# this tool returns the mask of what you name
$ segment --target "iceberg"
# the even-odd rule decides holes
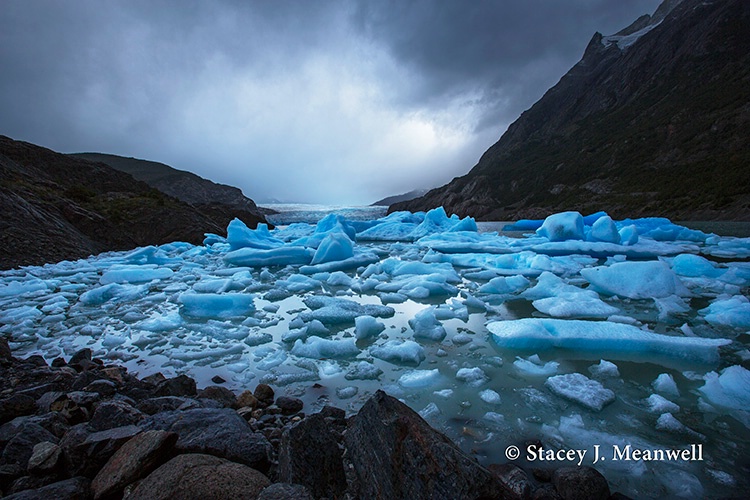
[[[539,236],[545,237],[551,241],[555,242],[569,240],[584,240],[584,221],[582,215],[578,212],[564,212],[551,215],[546,218],[540,228],[536,231]]]
[[[244,317],[251,315],[255,312],[254,300],[254,296],[249,294],[230,293],[220,294],[201,294],[189,292],[180,295],[179,300],[182,305],[180,312],[183,316],[194,318],[217,318],[224,319],[240,317]]]
[[[657,359],[679,361],[702,364],[716,364],[719,359],[718,347],[731,343],[730,339],[713,339],[693,337],[681,337],[652,333],[631,325],[599,321],[524,318],[519,320],[497,321],[487,324],[487,329],[492,333],[493,341],[502,348],[537,351],[553,349],[562,349],[572,353],[593,355],[615,359],[641,359],[653,357]]]
[[[688,296],[689,292],[679,278],[667,264],[661,261],[627,261],[614,263],[610,266],[604,266],[582,269],[580,274],[592,284],[593,288],[605,294],[637,299],[661,298],[673,295]]]

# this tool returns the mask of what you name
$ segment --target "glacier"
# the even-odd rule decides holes
[[[431,418],[431,422],[485,462],[504,461],[499,447],[506,435],[542,440],[547,446],[589,448],[595,444],[630,443],[646,449],[669,446],[675,439],[706,437],[708,443],[725,443],[730,432],[737,440],[733,451],[720,444],[706,450],[712,467],[648,463],[603,465],[623,491],[652,491],[671,473],[697,478],[710,492],[712,477],[728,477],[744,485],[732,464],[737,455],[750,453],[750,427],[747,365],[750,324],[750,239],[708,234],[659,218],[615,220],[603,212],[587,215],[569,211],[536,221],[520,221],[513,227],[524,235],[481,231],[476,222],[438,209],[423,213],[399,212],[365,221],[330,213],[311,223],[299,221],[250,229],[237,219],[230,222],[226,236],[207,234],[203,245],[173,243],[0,272],[0,333],[8,338],[16,356],[38,354],[50,361],[89,346],[97,357],[122,363],[138,375],[189,373],[203,387],[219,374],[234,391],[262,381],[304,400],[312,409],[333,403],[353,412],[377,389],[383,388]],[[645,477],[658,478],[644,490]]]

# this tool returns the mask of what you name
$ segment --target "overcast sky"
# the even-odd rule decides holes
[[[467,172],[520,114],[540,98],[581,56],[594,31],[611,34],[657,8],[660,0],[512,0],[394,1],[96,0],[3,0],[0,9],[0,134],[63,152],[96,151],[159,161],[238,188],[251,198],[331,204],[368,204],[382,197],[419,188],[435,187]]]

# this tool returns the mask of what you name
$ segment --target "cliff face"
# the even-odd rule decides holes
[[[750,220],[750,69],[750,3],[743,0],[668,0],[651,16],[643,16],[619,33],[607,37],[595,33],[580,61],[530,109],[523,113],[467,174],[417,199],[392,205],[388,210],[424,210],[442,205],[447,211],[488,220],[536,218],[561,210],[606,211],[615,217],[661,215],[683,220],[737,219]]]
[[[72,156],[106,164],[115,169],[128,173],[138,180],[145,182],[150,186],[177,199],[194,206],[217,222],[220,226],[225,227],[232,218],[238,217],[251,226],[265,221],[263,210],[258,208],[253,200],[244,196],[241,190],[235,187],[216,183],[190,172],[177,169],[162,163],[101,153],[77,153]]]
[[[96,163],[62,154],[31,144],[0,136],[0,268],[6,269],[23,265],[36,265],[68,259],[75,259],[108,250],[125,250],[139,246],[177,241],[201,243],[205,232],[222,233],[226,228],[196,208],[169,196],[126,174],[101,163]]]

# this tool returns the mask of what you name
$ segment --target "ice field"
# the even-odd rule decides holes
[[[589,465],[598,444],[604,457],[614,445],[650,450],[704,445],[702,461],[605,461],[596,464],[615,489],[631,496],[691,497],[742,494],[750,485],[743,467],[750,453],[750,335],[750,238],[724,237],[689,229],[659,218],[614,221],[603,212],[584,217],[575,212],[555,214],[542,221],[519,221],[509,230],[524,237],[479,231],[473,218],[448,217],[441,208],[425,213],[400,212],[368,221],[331,214],[314,224],[295,222],[272,230],[262,225],[253,231],[237,220],[230,223],[226,237],[208,234],[202,247],[179,243],[102,254],[88,259],[0,272],[0,333],[10,337],[15,356],[42,354],[48,361],[90,346],[97,357],[119,361],[141,376],[160,371],[166,375],[189,373],[204,387],[218,374],[236,391],[264,382],[304,400],[310,409],[332,403],[353,412],[379,387],[400,398],[484,463],[505,462],[505,446],[538,439],[549,449],[586,449]]]

